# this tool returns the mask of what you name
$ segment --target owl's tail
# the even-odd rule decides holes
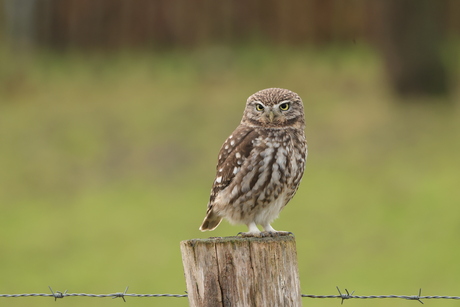
[[[207,214],[202,224],[199,229],[199,230],[204,231],[211,231],[215,229],[219,225],[223,218],[214,213],[215,212],[211,209],[212,210],[208,210]]]

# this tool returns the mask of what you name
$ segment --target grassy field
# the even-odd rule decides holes
[[[129,285],[131,293],[184,293],[185,287],[178,242],[185,239],[235,235],[246,228],[223,223],[214,233],[200,233],[198,228],[204,216],[218,151],[223,141],[239,123],[246,98],[257,90],[269,87],[286,87],[303,97],[306,112],[309,155],[305,177],[297,195],[273,225],[276,229],[293,231],[296,235],[302,290],[305,294],[336,294],[335,286],[355,291],[356,295],[390,294],[415,295],[420,287],[425,295],[459,295],[460,257],[460,136],[459,63],[451,62],[455,91],[449,102],[442,100],[398,101],[387,87],[380,58],[368,48],[314,50],[308,49],[287,50],[262,48],[232,49],[218,47],[186,52],[97,54],[90,55],[41,53],[25,55],[1,52],[0,62],[0,293],[48,292],[48,285],[59,291],[98,293],[119,292]],[[187,300],[179,298],[127,298],[129,306],[188,306]],[[62,306],[112,306],[124,304],[121,299],[66,298],[56,303]],[[0,304],[11,306],[47,306],[54,303],[51,298],[0,298]],[[412,306],[419,303],[403,301],[360,301],[345,302],[354,306]],[[302,299],[305,306],[337,306],[338,301]],[[428,301],[429,306],[457,306],[455,301]]]

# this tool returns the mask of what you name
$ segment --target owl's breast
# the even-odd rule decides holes
[[[306,152],[305,139],[303,134],[297,134],[295,129],[283,134],[280,142],[277,145],[275,142],[275,147],[279,144],[275,157],[275,162],[273,166],[273,170],[274,174],[279,172],[279,178],[278,182],[274,181],[271,183],[275,185],[279,184],[283,190],[289,195],[286,199],[287,203],[292,196],[290,196],[291,192],[297,190],[297,188],[303,175],[306,159]]]
[[[297,189],[304,172],[306,157],[306,151],[305,138],[302,131],[300,132],[294,129],[273,129],[261,138],[254,140],[255,151],[256,155],[252,157],[250,164],[252,169],[257,168],[256,174],[257,178],[252,190],[256,197],[255,204],[261,203],[265,205],[275,202],[282,194],[286,204],[291,199]],[[252,162],[257,160],[257,164]]]
[[[216,199],[217,206],[221,208],[230,220],[237,221],[244,217],[250,219],[261,214],[266,211],[272,212],[269,216],[274,218],[289,201],[295,193],[302,177],[305,165],[306,154],[305,139],[302,134],[297,135],[294,129],[274,129],[258,133],[258,137],[252,140],[252,150],[238,169],[233,180],[225,189],[220,192]]]

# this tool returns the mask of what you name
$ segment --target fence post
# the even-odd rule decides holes
[[[281,236],[283,237],[253,238],[231,237],[187,240],[180,242],[189,302],[190,306],[195,307],[261,306],[288,306],[297,307],[301,306],[301,297],[295,240],[293,236]]]

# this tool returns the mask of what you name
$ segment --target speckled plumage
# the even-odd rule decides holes
[[[275,88],[270,88],[257,92],[248,98],[241,123],[223,144],[218,157],[217,172],[211,192],[207,213],[200,230],[214,230],[224,218],[234,224],[246,224],[249,228],[249,233],[256,233],[260,231],[256,225],[261,225],[267,232],[275,232],[270,224],[295,194],[302,178],[307,156],[307,147],[304,133],[305,123],[302,99],[295,93],[285,89]]]

